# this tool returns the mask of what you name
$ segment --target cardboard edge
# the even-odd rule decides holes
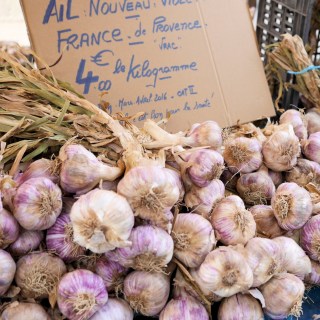
[[[29,25],[29,21],[28,21],[24,5],[24,0],[19,0],[20,6],[22,10],[23,15],[25,24],[26,25],[27,33],[29,40],[31,49],[35,51],[36,51],[34,46],[33,44],[34,42],[30,31],[28,30],[30,30]]]

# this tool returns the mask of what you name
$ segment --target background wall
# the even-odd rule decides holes
[[[26,46],[24,45],[29,45],[29,41],[25,24],[22,12],[20,5],[19,0],[0,0],[0,41],[13,41],[17,42],[21,45]]]

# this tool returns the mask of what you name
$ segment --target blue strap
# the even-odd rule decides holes
[[[316,70],[316,69],[320,69],[320,66],[316,66],[312,65],[310,66],[309,66],[300,71],[287,71],[288,74],[297,75],[303,74],[309,71]]]

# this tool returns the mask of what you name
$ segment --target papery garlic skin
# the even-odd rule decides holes
[[[38,248],[41,242],[44,238],[44,234],[43,231],[37,231],[21,230],[17,240],[8,247],[8,251],[14,256],[22,256]]]
[[[29,179],[19,186],[13,200],[14,209],[13,214],[22,227],[27,230],[44,230],[49,228],[54,224],[62,209],[62,194],[60,188],[49,179],[40,177]]]
[[[129,247],[125,248],[119,248],[115,250],[114,254],[118,262],[123,266],[127,268],[133,268],[134,270],[138,270],[152,272],[162,272],[163,270],[172,259],[174,246],[172,238],[167,232],[160,228],[146,225],[147,226],[140,226],[133,228],[128,240],[133,244]]]
[[[264,320],[263,310],[259,302],[253,297],[249,294],[242,294],[240,293],[223,299],[219,307],[218,314],[218,320]]]
[[[68,214],[61,214],[57,219],[55,223],[52,227],[47,230],[46,241],[47,249],[57,254],[60,258],[66,262],[71,262],[76,260],[85,254],[85,248],[80,246],[73,241],[73,229],[70,217]]]
[[[105,288],[103,281],[99,276],[88,270],[78,269],[77,270],[70,272],[63,276],[59,283],[57,300],[59,308],[63,315],[72,320],[82,320],[89,319],[96,312],[108,302],[108,294]]]
[[[266,174],[262,172],[254,172],[252,173],[244,174],[238,179],[236,187],[239,194],[244,201],[246,203],[250,205],[267,204],[269,203],[271,199],[275,192],[275,186],[271,178]]]
[[[320,186],[320,165],[316,162],[301,158],[299,158],[296,165],[290,171],[286,172],[286,181],[289,182],[293,182],[298,184],[299,186],[304,187],[309,183],[312,183]]]
[[[107,258],[106,256],[101,256],[103,257],[99,258],[95,266],[95,273],[102,278],[106,288],[109,293],[115,291],[117,295],[117,293],[122,290],[123,282],[125,277],[129,271],[129,269],[123,266],[117,262]]]
[[[209,149],[203,149],[192,152],[188,159],[186,166],[185,173],[192,183],[198,187],[205,187],[209,185],[211,181],[215,179],[219,179],[224,169],[224,160],[222,156],[219,152]]]
[[[229,170],[233,173],[239,173],[237,172],[245,173],[249,173],[257,170],[262,164],[262,154],[261,152],[262,148],[261,144],[258,140],[254,138],[238,137],[238,138],[227,140],[223,154],[223,156],[228,166]]]
[[[192,212],[202,215],[205,219],[210,219],[211,213],[215,205],[223,198],[225,193],[225,189],[224,185],[222,181],[215,178],[208,186],[201,188],[196,186],[192,186],[192,187],[185,195],[184,200],[187,207],[192,209]]]
[[[253,280],[253,274],[243,255],[228,247],[219,247],[208,254],[204,261],[199,268],[195,269],[191,272],[192,276],[196,275],[195,279],[199,286],[221,297],[229,297],[239,292],[247,291],[252,286]]]
[[[215,207],[212,213],[211,218],[211,222],[216,234],[218,240],[227,245],[244,244],[248,242],[252,238],[253,238],[256,232],[256,224],[252,215],[251,212],[245,209],[245,206],[241,198],[235,195],[233,195],[225,198],[218,203]]]
[[[80,245],[96,253],[102,253],[113,250],[118,247],[123,247],[130,246],[131,242],[128,239],[134,224],[134,216],[129,204],[124,197],[112,191],[102,190],[95,189],[80,197],[74,204],[71,210],[70,217],[73,225],[74,237],[74,241]]]
[[[285,123],[293,125],[293,129],[295,134],[299,139],[299,140],[304,139],[306,139],[308,135],[307,126],[307,121],[303,113],[293,109],[288,109],[290,110],[287,110],[281,115],[279,120],[279,124],[285,124]]]
[[[267,174],[272,180],[275,186],[276,187],[277,187],[282,183],[284,182],[284,177],[282,172],[280,172],[274,171],[270,169],[263,164],[259,169],[258,172],[262,172]]]
[[[249,210],[252,214],[256,223],[256,232],[259,237],[274,238],[283,235],[285,232],[285,230],[281,229],[279,225],[277,220],[274,215],[274,212],[271,206],[265,205],[256,205],[249,208]]]
[[[200,320],[209,320],[209,316],[204,306],[197,300],[190,296],[187,296],[182,298],[170,300],[160,314],[159,320],[191,320],[195,319]]]
[[[133,312],[129,305],[125,300],[117,298],[110,298],[107,303],[96,312],[90,319],[91,320],[133,320]]]
[[[19,234],[19,227],[18,223],[14,217],[12,216],[10,212],[2,208],[0,208],[0,249],[4,249],[6,248],[18,238]]]
[[[301,141],[302,151],[306,158],[315,162],[320,163],[320,131],[310,134],[309,138]]]
[[[186,266],[192,268],[198,267],[204,260],[206,256],[213,248],[216,242],[213,228],[208,220],[199,215],[190,213],[188,214],[183,214],[179,213],[177,217],[171,234],[174,242],[174,256],[182,262]]]
[[[288,124],[284,124],[286,125],[279,126],[276,131],[272,134],[264,144],[262,150],[263,155],[264,159],[264,164],[269,168],[275,171],[285,171],[289,170],[295,166],[297,162],[297,159],[300,154],[300,146],[298,137],[294,133],[292,125]]]
[[[222,144],[222,130],[218,123],[214,121],[209,120],[198,124],[194,124],[191,128],[190,132],[187,135],[185,143],[190,146],[194,147],[203,146],[208,146],[215,150],[219,150]]]
[[[300,240],[300,244],[301,246],[306,252],[309,257],[314,260],[320,262],[320,215],[315,215],[304,225],[301,231]]]
[[[158,166],[142,166],[138,167],[135,167],[128,171],[119,183],[117,189],[118,193],[126,198],[137,216],[145,220],[150,220],[167,222],[167,218],[164,213],[171,209],[183,196],[183,189],[181,180],[179,174],[172,170]]]
[[[199,301],[203,304],[206,302],[202,300],[202,298],[190,283],[186,281],[179,268],[176,272],[174,280],[173,297],[173,299],[178,299],[186,297],[191,296]],[[190,275],[191,273],[193,279],[196,281],[197,285],[207,300],[212,303],[221,301],[223,297],[220,297],[212,292],[201,286],[202,283],[198,276],[195,272],[196,269],[190,269]]]
[[[91,190],[102,180],[107,180],[112,181],[121,176],[123,172],[123,168],[117,167],[112,167],[105,164],[97,159],[96,156],[84,147],[80,145],[72,144],[63,146],[60,150],[59,157],[61,162],[60,177],[60,184],[62,189],[70,193],[74,193],[78,195],[84,194]]]
[[[19,185],[32,178],[46,178],[50,179],[53,183],[58,183],[59,177],[59,176],[56,172],[56,168],[55,168],[57,165],[54,160],[51,160],[43,158],[34,161],[30,163],[30,164],[27,168],[19,177],[16,181]]]
[[[320,114],[317,108],[310,108],[312,109],[308,109],[306,114],[305,117],[307,121],[307,127],[309,135],[313,133],[318,132],[320,131]]]
[[[274,319],[283,319],[290,315],[298,317],[302,314],[301,304],[302,305],[305,287],[302,281],[297,277],[289,273],[282,273],[275,276],[260,288],[262,294],[265,300],[266,305],[264,310],[265,314]]]
[[[16,265],[13,259],[10,254],[5,251],[1,249],[0,250],[0,296],[4,295],[5,293],[9,288],[14,278],[16,270]]]
[[[308,220],[312,214],[313,206],[311,198],[309,192],[295,183],[291,182],[292,183],[284,183],[279,186],[275,194],[272,198],[271,203],[276,218],[281,228],[288,230],[293,230],[301,228]]]
[[[277,237],[273,239],[279,246],[281,252],[284,270],[299,277],[302,281],[305,276],[311,272],[311,262],[309,258],[304,251],[294,240],[287,237],[281,236],[283,237]]]
[[[45,252],[39,253],[31,253],[20,258],[17,263],[17,270],[15,276],[15,280],[17,284],[21,289],[21,295],[26,298],[31,298],[38,299],[48,298],[51,294],[55,293],[56,288],[60,279],[66,272],[66,266],[60,258],[49,254]]]
[[[138,312],[146,316],[154,316],[158,314],[163,308],[168,300],[170,289],[169,277],[161,273],[153,273],[142,271],[134,271],[128,275],[125,279],[124,284],[124,294],[125,298],[129,303],[131,307],[134,311]]]
[[[29,303],[19,302],[15,301],[17,302],[13,302],[8,306],[6,308],[2,313],[1,316],[1,320],[23,320],[21,319],[28,320],[51,320],[51,319],[42,306],[38,304],[34,303]]]
[[[245,247],[244,254],[245,258],[253,273],[253,282],[252,287],[258,287],[265,283],[275,275],[281,273],[284,267],[280,248],[278,244],[270,239],[256,237],[248,241]]]
[[[313,260],[311,260],[311,272],[307,275],[305,276],[304,281],[305,283],[315,285],[320,285],[320,262],[317,262]]]

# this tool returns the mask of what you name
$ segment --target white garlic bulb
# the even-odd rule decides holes
[[[185,266],[193,268],[198,267],[202,263],[206,256],[213,248],[216,242],[213,229],[209,221],[197,214],[188,213],[190,214],[179,214],[176,219],[171,235],[174,242],[174,254]]]
[[[307,128],[307,121],[303,113],[293,109],[288,109],[290,110],[287,110],[281,115],[279,120],[279,124],[285,124],[285,123],[293,125],[293,129],[295,134],[299,139],[299,140],[304,139],[306,139],[308,135]]]
[[[208,254],[204,261],[199,268],[193,270],[191,274],[195,279],[199,286],[222,297],[229,297],[239,292],[247,291],[252,286],[253,280],[253,274],[243,255],[228,247],[219,247]]]
[[[74,241],[80,245],[96,253],[103,253],[119,247],[131,246],[131,242],[128,239],[134,224],[134,216],[129,204],[125,198],[112,191],[102,190],[95,189],[80,197],[74,204],[71,210],[70,217],[73,225],[74,235]]]
[[[225,198],[218,203],[215,207],[212,213],[211,218],[211,222],[216,233],[217,239],[221,241],[222,243],[227,245],[244,244],[248,242],[248,240],[254,237],[256,230],[256,224],[252,215],[250,211],[246,210],[243,200],[239,196],[233,195]]]

